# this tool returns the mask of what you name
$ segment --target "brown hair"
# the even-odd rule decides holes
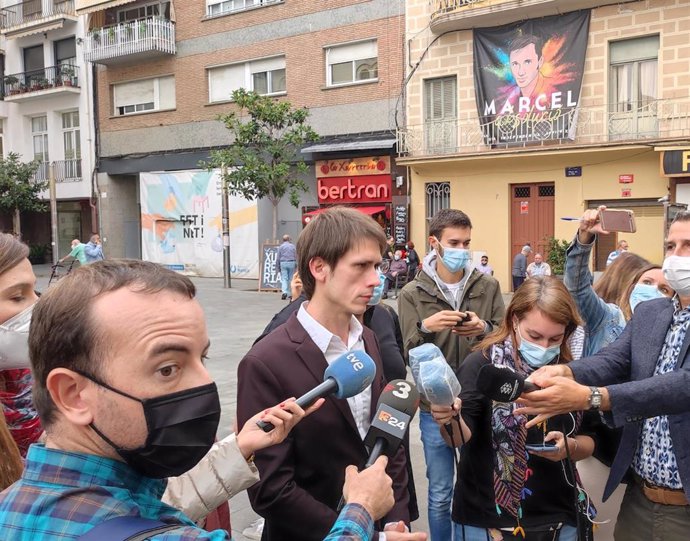
[[[650,264],[647,260],[636,254],[628,252],[624,252],[617,257],[604,271],[593,287],[594,292],[607,303],[617,303],[620,299],[622,294],[632,281],[636,273],[641,269]]]
[[[617,303],[623,314],[627,322],[632,318],[632,311],[629,300],[632,291],[644,273],[651,270],[657,269],[661,269],[661,266],[654,264],[649,264],[638,271],[634,276],[632,280],[622,293]]]
[[[509,46],[509,54],[514,51],[522,49],[530,44],[534,44],[535,51],[538,58],[542,57],[543,40],[536,36],[527,34],[522,35],[517,37],[512,40]]]
[[[434,215],[429,224],[429,235],[435,237],[440,240],[444,230],[449,227],[460,228],[472,228],[472,224],[470,218],[462,211],[455,209],[442,209]]]
[[[575,304],[569,292],[560,280],[551,276],[539,276],[526,280],[515,292],[498,329],[487,336],[475,349],[481,350],[486,354],[492,345],[502,342],[509,336],[515,345],[516,341],[513,326],[513,319],[522,320],[528,312],[537,309],[550,319],[557,323],[565,326],[564,338],[561,346],[559,362],[567,362],[573,359],[568,344],[568,340],[577,327],[583,324]]]
[[[0,462],[0,492],[19,479],[23,470],[23,464],[19,450],[7,426],[4,415],[0,415],[0,451],[2,455]]]
[[[23,243],[14,236],[8,233],[0,233],[0,276],[28,257],[29,253],[29,249],[27,245]]]
[[[104,330],[96,327],[91,312],[91,307],[98,296],[126,287],[135,292],[149,294],[165,291],[173,292],[193,299],[196,292],[194,284],[187,278],[155,263],[135,260],[114,259],[101,261],[79,268],[65,277],[43,295],[34,308],[29,335],[29,352],[34,375],[33,400],[44,427],[49,427],[54,420],[55,406],[46,387],[47,378],[52,370],[60,367],[97,376],[101,375],[102,358],[96,353],[95,349],[104,350],[101,344]]]
[[[307,298],[311,298],[315,289],[315,281],[308,266],[313,258],[320,257],[333,269],[344,255],[358,243],[366,239],[372,240],[379,245],[381,254],[387,247],[387,240],[383,231],[377,222],[370,217],[354,209],[340,206],[330,208],[313,218],[299,236],[296,245],[298,268],[303,285],[303,291]]]

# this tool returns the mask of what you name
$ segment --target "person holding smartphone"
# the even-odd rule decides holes
[[[525,377],[544,365],[568,363],[572,358],[568,340],[581,322],[571,297],[561,282],[554,277],[535,277],[525,282],[515,293],[501,325],[484,339],[460,366],[459,378],[463,390],[453,406],[431,406],[432,417],[441,427],[451,422],[453,437],[443,427],[440,432],[448,444],[461,446],[461,458],[453,500],[454,540],[459,541],[488,541],[493,539],[535,541],[544,539],[564,541],[575,541],[577,537],[577,511],[574,503],[579,492],[576,470],[567,464],[566,459],[576,461],[589,457],[594,450],[594,440],[587,434],[582,413],[560,415],[550,419],[542,426],[526,429],[527,417],[514,415],[512,403],[493,402],[477,389],[479,369],[489,363],[512,370]]]

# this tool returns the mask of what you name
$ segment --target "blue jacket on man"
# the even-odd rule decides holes
[[[607,387],[612,410],[605,414],[607,421],[614,425],[623,427],[622,438],[604,492],[604,501],[610,496],[629,470],[639,443],[644,419],[664,415],[668,416],[671,438],[678,466],[678,471],[686,496],[690,501],[690,361],[690,331],[686,334],[680,349],[675,370],[664,374],[654,375],[655,369],[672,322],[674,311],[673,301],[667,297],[641,303],[636,309],[632,318],[621,335],[616,341],[593,356],[569,363],[576,381],[585,385]]]

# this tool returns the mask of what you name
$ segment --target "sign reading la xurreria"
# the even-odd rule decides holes
[[[590,12],[586,10],[497,27],[474,30],[474,80],[478,113],[486,144],[491,146],[521,144],[555,140],[574,139],[588,36]]]

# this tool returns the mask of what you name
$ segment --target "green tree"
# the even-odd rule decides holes
[[[306,108],[295,108],[288,102],[240,89],[231,94],[240,111],[221,115],[220,119],[233,136],[233,141],[228,147],[211,152],[211,160],[205,165],[210,168],[221,168],[223,182],[229,194],[242,196],[250,200],[267,198],[273,204],[273,240],[277,239],[278,204],[287,193],[293,206],[298,207],[301,194],[309,190],[302,177],[309,169],[299,154],[300,145],[318,140],[318,134],[306,123],[309,113]]]
[[[25,163],[21,162],[19,154],[11,153],[4,159],[0,158],[0,210],[13,213],[13,229],[16,236],[21,236],[20,211],[44,211],[48,208],[46,202],[40,198],[39,194],[48,188],[48,181],[37,180],[35,175],[40,163],[36,162]]]
[[[566,261],[566,251],[570,244],[570,242],[566,240],[559,240],[554,237],[550,237],[547,239],[548,243],[547,252],[548,250],[547,263],[550,265],[553,275],[563,275]]]

